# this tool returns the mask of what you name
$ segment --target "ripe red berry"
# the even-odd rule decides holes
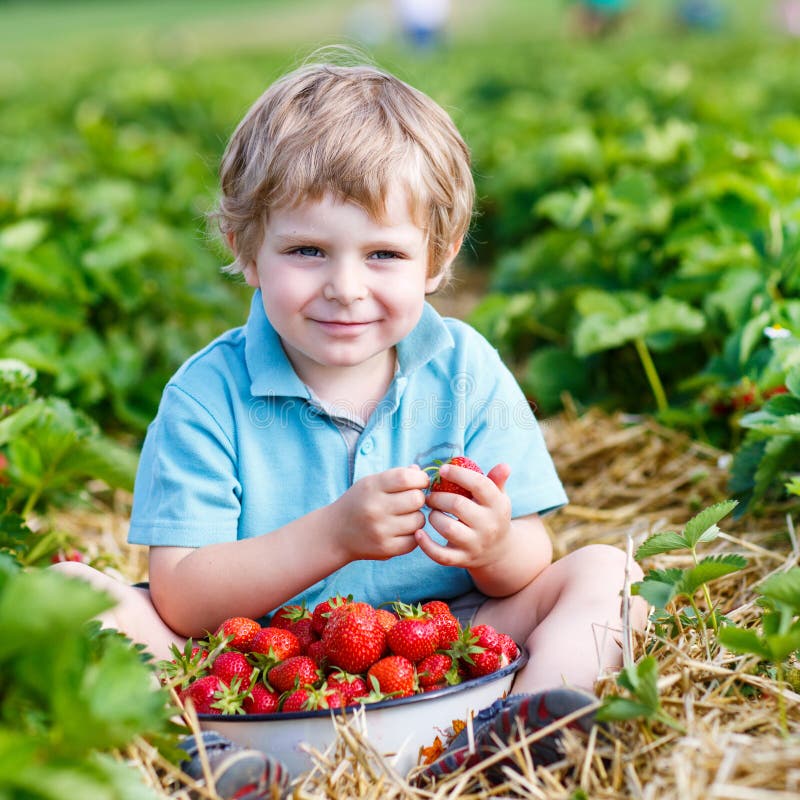
[[[441,653],[435,653],[423,659],[416,665],[419,685],[424,688],[435,686],[446,683],[448,673],[453,665],[453,660],[449,655]]]
[[[395,697],[405,697],[413,695],[416,687],[416,676],[413,664],[406,657],[395,655],[384,657],[368,669],[368,678],[376,680],[381,694],[389,694]]]
[[[274,713],[278,711],[280,695],[279,693],[268,689],[261,683],[256,683],[253,687],[249,696],[244,699],[243,704],[244,711],[248,714],[259,714]]]
[[[231,641],[228,643],[228,647],[245,652],[249,650],[253,640],[256,635],[261,629],[261,625],[255,620],[245,617],[232,617],[223,621],[217,630],[215,635],[218,637],[233,637]]]
[[[271,627],[266,627],[259,630],[253,639],[249,650],[254,653],[260,653],[266,655],[275,663],[300,654],[301,646],[297,638],[289,631]]]
[[[249,684],[253,669],[246,657],[243,653],[236,651],[226,651],[219,654],[215,659],[211,668],[211,674],[215,675],[228,685],[231,685],[234,679],[239,678],[241,687]]]
[[[378,619],[374,608],[366,603],[351,603],[339,609],[330,617],[322,638],[326,658],[330,664],[352,673],[365,672],[382,654],[386,646],[386,635]]]
[[[217,675],[207,675],[194,681],[184,690],[180,694],[181,702],[191,701],[197,713],[212,714],[222,714],[221,709],[215,705],[221,697],[224,685]]]
[[[321,636],[329,620],[332,611],[341,606],[352,602],[352,597],[345,597],[336,595],[316,605],[313,611],[312,618],[312,628],[317,635]]]
[[[416,662],[434,653],[439,645],[439,631],[433,620],[427,614],[423,617],[409,617],[398,620],[387,635],[387,643],[394,654],[404,656],[412,662]]]
[[[274,689],[280,692],[284,692],[294,688],[304,687],[308,685],[314,686],[319,682],[320,676],[316,663],[309,656],[297,655],[284,660],[269,670],[267,676],[267,680]]]
[[[501,665],[501,657],[498,652],[491,650],[487,650],[481,653],[475,653],[471,655],[472,663],[466,663],[466,671],[471,678],[479,677],[490,674],[498,670]]]
[[[484,474],[481,468],[472,460],[464,456],[456,456],[443,462],[439,461],[430,467],[426,467],[425,471],[430,473],[431,477],[430,491],[439,491],[452,493],[467,497],[472,498],[471,492],[453,481],[441,477],[439,470],[445,464],[449,464],[471,470],[482,475]]]

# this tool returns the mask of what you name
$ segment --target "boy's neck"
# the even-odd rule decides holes
[[[300,378],[325,405],[346,415],[365,423],[378,403],[384,398],[393,379],[396,366],[396,353],[394,347],[365,362],[349,367],[317,367],[312,374],[304,374],[305,370],[295,368]]]

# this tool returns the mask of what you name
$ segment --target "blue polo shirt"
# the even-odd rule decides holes
[[[552,510],[567,500],[529,404],[497,353],[479,333],[460,321],[442,317],[427,303],[417,327],[397,346],[397,370],[386,395],[362,424],[357,421],[357,409],[323,407],[296,374],[264,312],[260,291],[255,292],[247,325],[225,333],[187,361],[167,384],[156,417],[147,430],[136,479],[129,540],[132,544],[193,547],[263,535],[337,499],[359,478],[394,467],[415,464],[425,466],[457,454],[467,454],[486,470],[503,461],[512,469],[506,485],[514,517]],[[475,586],[465,569],[437,565],[419,550],[385,561],[355,561],[310,587],[302,596],[309,607],[339,592],[374,604],[397,599],[412,603],[428,597],[451,598],[471,590]],[[429,525],[426,529],[436,541],[444,541]]]

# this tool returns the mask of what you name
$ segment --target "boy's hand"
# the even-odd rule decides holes
[[[426,501],[431,510],[428,518],[433,528],[447,540],[447,547],[434,542],[424,530],[417,531],[416,540],[421,549],[433,560],[442,565],[466,568],[472,570],[491,565],[503,557],[511,530],[511,503],[503,488],[510,474],[510,466],[500,463],[485,475],[450,464],[443,464],[440,469],[441,477],[457,484],[470,492],[472,498],[448,492],[431,491]]]
[[[425,519],[421,510],[425,503],[425,491],[429,482],[427,474],[416,465],[409,467],[395,468],[360,479],[332,505],[336,515],[333,535],[347,562],[362,559],[374,559],[383,560],[410,552],[417,546],[416,533],[424,525]]]

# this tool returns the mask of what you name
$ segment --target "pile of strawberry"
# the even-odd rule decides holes
[[[486,624],[463,628],[445,602],[437,600],[414,606],[393,602],[393,610],[338,596],[320,603],[311,611],[303,606],[287,605],[275,612],[266,628],[250,618],[236,617],[225,620],[214,634],[197,642],[188,641],[183,651],[173,648],[174,659],[159,663],[162,681],[174,687],[183,703],[191,702],[199,714],[250,714],[332,709],[426,692],[495,672],[518,658],[518,648],[511,637]]]

